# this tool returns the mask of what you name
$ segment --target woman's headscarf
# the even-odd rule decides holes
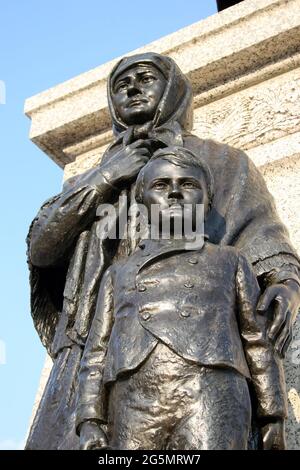
[[[169,57],[161,55],[157,53],[149,52],[150,53],[139,54],[121,59],[114,67],[109,77],[107,87],[108,103],[113,125],[113,131],[119,144],[121,139],[127,142],[141,138],[148,138],[162,141],[166,145],[175,144],[182,145],[182,132],[191,130],[193,123],[193,100],[191,84],[173,60]],[[113,99],[113,86],[116,78],[126,70],[139,64],[149,64],[158,69],[164,76],[166,80],[166,86],[162,97],[158,106],[153,120],[143,125],[130,126],[126,125],[118,115],[114,106]]]

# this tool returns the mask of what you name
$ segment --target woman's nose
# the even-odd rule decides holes
[[[133,96],[137,94],[141,93],[140,89],[136,81],[133,81],[128,84],[127,91],[128,96]]]

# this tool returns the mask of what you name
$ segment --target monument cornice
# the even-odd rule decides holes
[[[171,56],[191,81],[195,97],[195,109],[267,79],[291,70],[299,66],[300,18],[299,0],[246,0],[233,7],[178,31],[132,52],[132,54],[149,51],[154,51]],[[25,104],[25,113],[31,120],[30,138],[37,145],[61,167],[73,161],[81,153],[109,143],[112,138],[110,117],[108,112],[106,96],[106,82],[110,70],[118,58],[28,99]]]

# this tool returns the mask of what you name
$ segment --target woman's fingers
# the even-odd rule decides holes
[[[268,308],[269,308],[271,303],[275,298],[278,293],[278,290],[276,285],[267,287],[263,293],[260,298],[257,306],[257,310],[260,312],[266,312]]]
[[[281,357],[284,357],[292,338],[292,316],[290,311],[289,311],[286,316],[286,320],[284,326],[278,335],[275,344],[275,349]]]
[[[289,311],[289,301],[281,296],[276,296],[274,300],[276,301],[276,304],[274,310],[274,314],[272,324],[269,329],[268,334],[269,337],[271,341],[275,341],[281,330],[286,322]]]
[[[288,349],[293,339],[293,337],[292,330],[290,334],[287,338],[286,341],[283,346],[281,354],[281,355],[283,359],[286,355]]]
[[[136,141],[128,146],[130,149],[145,148],[149,150],[147,151],[151,151],[151,145],[152,145],[150,141],[142,139],[140,139]]]

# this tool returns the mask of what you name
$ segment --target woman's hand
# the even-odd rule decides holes
[[[144,140],[140,139],[131,144],[128,145],[119,150],[109,161],[100,166],[101,172],[111,185],[116,186],[123,183],[132,181],[137,175],[141,169],[147,162],[151,156],[148,142]]]
[[[274,315],[273,320],[268,332],[269,339],[274,343],[275,349],[281,357],[284,357],[287,350],[292,340],[292,327],[297,315],[300,305],[300,287],[297,282],[292,279],[290,279],[281,284],[275,284],[268,287],[266,289],[260,298],[257,309],[261,313],[265,313],[273,302],[274,304]]]

